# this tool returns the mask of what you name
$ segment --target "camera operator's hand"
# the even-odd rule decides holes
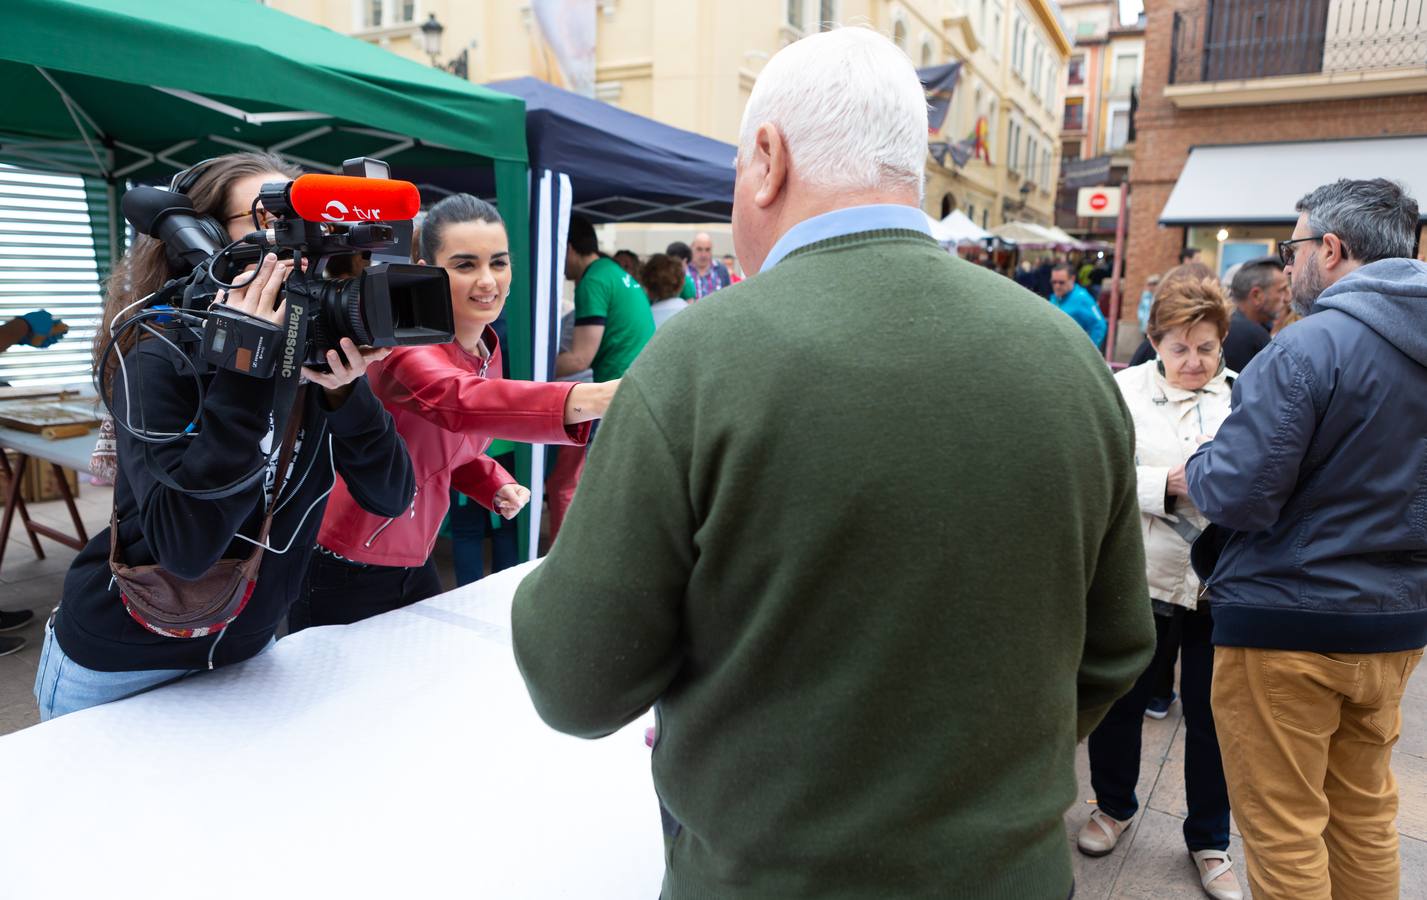
[[[273,254],[266,254],[255,272],[251,265],[233,282],[239,286],[227,291],[219,290],[215,301],[236,310],[279,326],[283,324],[287,313],[286,301],[278,302],[281,290],[292,270],[293,264],[291,260],[280,260]]]
[[[349,337],[340,340],[341,354],[334,350],[327,351],[326,358],[332,372],[326,374],[304,366],[302,372],[306,379],[323,387],[326,393],[328,406],[334,409],[342,405],[350,392],[350,384],[365,374],[370,363],[383,359],[390,353],[392,348],[359,348]],[[348,362],[343,363],[343,355]]]
[[[493,503],[495,512],[508,520],[513,519],[526,506],[530,499],[531,493],[528,489],[518,484],[506,484],[495,493]]]

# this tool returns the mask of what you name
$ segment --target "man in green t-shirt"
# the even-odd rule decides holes
[[[595,382],[620,378],[652,336],[655,328],[648,297],[643,288],[613,260],[600,255],[593,225],[583,217],[573,216],[570,223],[565,270],[566,277],[576,283],[574,340],[571,349],[559,354],[556,361],[556,376],[561,377],[593,368]]]

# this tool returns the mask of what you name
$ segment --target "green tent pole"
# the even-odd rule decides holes
[[[113,268],[123,253],[123,222],[120,206],[123,186],[101,178],[85,175],[82,180],[99,282],[102,289]]]
[[[117,264],[126,249],[126,225],[121,209],[121,201],[126,189],[123,181],[111,181],[108,185],[109,217],[109,242],[111,266]],[[108,277],[109,270],[101,273],[101,288]]]
[[[498,160],[494,162],[497,205],[506,225],[513,264],[511,289],[506,305],[508,310],[507,347],[511,378],[523,380],[533,380],[532,305],[531,298],[534,259],[531,254],[530,229],[529,169],[525,163]],[[530,486],[532,470],[532,446],[520,442],[516,447],[516,480],[523,485]],[[521,560],[530,558],[529,511],[523,511],[516,520]],[[541,498],[532,496],[531,503],[541,503]]]

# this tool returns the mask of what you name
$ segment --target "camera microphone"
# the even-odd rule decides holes
[[[296,215],[306,221],[316,223],[348,223],[410,220],[420,211],[420,195],[416,186],[409,182],[397,180],[320,174],[306,174],[291,182],[286,189],[287,204]]]

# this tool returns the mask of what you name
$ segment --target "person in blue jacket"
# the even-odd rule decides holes
[[[1051,269],[1051,294],[1048,298],[1053,305],[1070,316],[1087,334],[1096,348],[1102,348],[1107,330],[1107,323],[1096,302],[1086,289],[1076,284],[1073,268],[1069,263],[1058,263]]]
[[[1195,565],[1212,604],[1215,648],[1212,703],[1231,802],[1244,840],[1254,898],[1398,897],[1400,876],[1396,787],[1389,760],[1401,726],[1401,698],[1427,643],[1427,365],[1427,264],[1414,259],[1418,204],[1392,181],[1344,179],[1317,189],[1300,199],[1293,238],[1279,244],[1299,322],[1285,329],[1248,364],[1232,390],[1233,410],[1216,435],[1186,462],[1185,478],[1192,503],[1215,525],[1195,544]]]

